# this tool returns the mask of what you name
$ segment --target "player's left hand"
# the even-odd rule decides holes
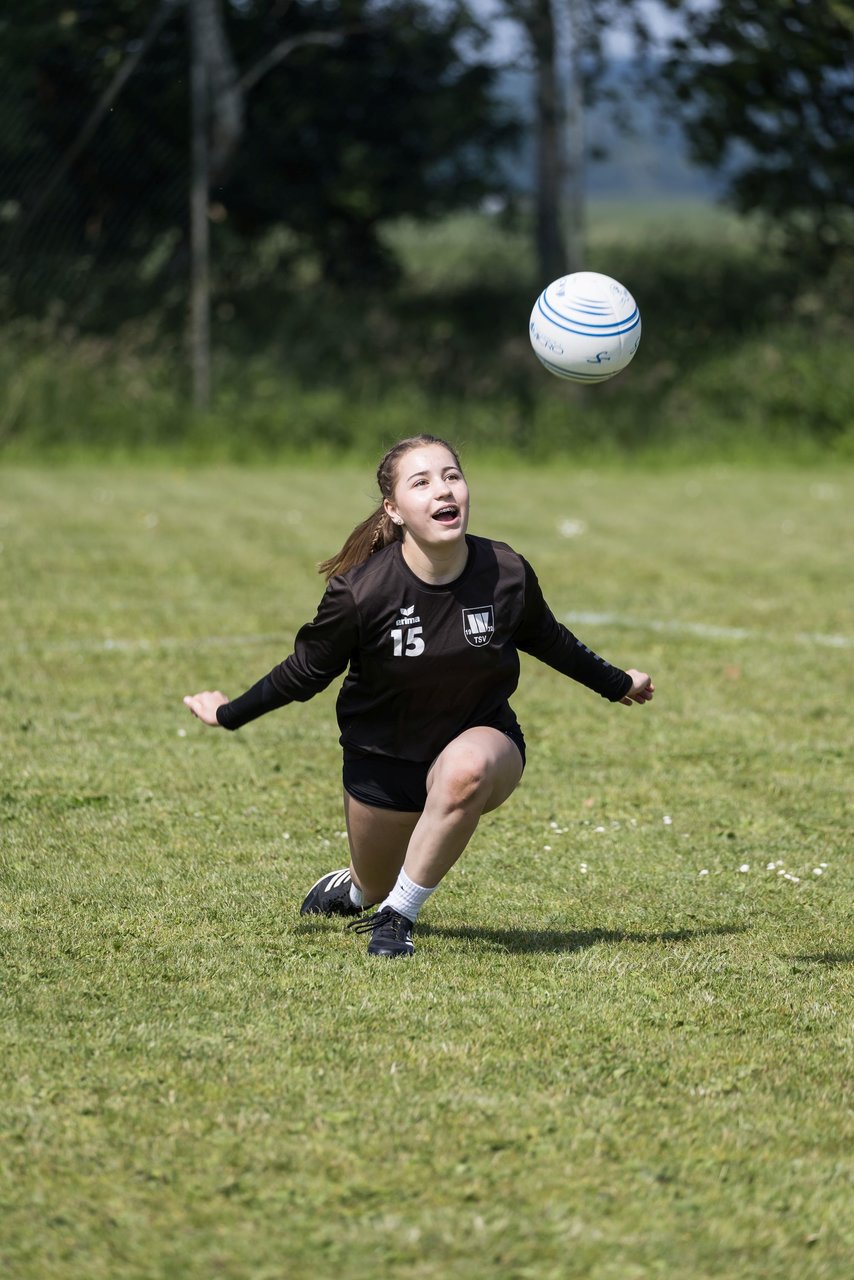
[[[654,694],[654,685],[649,675],[634,669],[627,669],[627,673],[632,679],[632,685],[628,692],[621,700],[622,704],[629,705],[636,703],[642,704],[650,701]]]

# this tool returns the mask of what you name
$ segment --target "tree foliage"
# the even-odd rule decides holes
[[[316,253],[329,276],[348,279],[386,268],[376,230],[380,219],[406,214],[427,217],[470,203],[502,184],[494,154],[514,133],[493,97],[495,71],[476,52],[484,34],[462,0],[438,8],[423,0],[277,0],[217,0],[227,58],[243,88],[238,140],[211,193],[217,234],[235,246],[252,244],[273,227],[285,227],[305,248]],[[32,0],[15,0],[0,21],[0,100],[6,125],[0,132],[0,169],[4,176],[3,208],[18,281],[41,260],[106,264],[146,255],[150,280],[179,265],[187,235],[189,144],[189,41],[186,4],[179,0]],[[133,56],[153,22],[160,22],[157,37],[79,155],[75,144],[122,66]],[[323,44],[301,39],[312,34],[341,37]],[[159,260],[151,251],[158,243],[172,246]],[[290,41],[288,58],[269,58]]]
[[[249,230],[281,219],[321,248],[329,275],[346,276],[376,259],[376,227],[381,219],[408,214],[428,218],[476,201],[500,183],[494,154],[512,135],[512,126],[501,117],[491,96],[496,72],[483,61],[459,56],[459,40],[478,34],[465,6],[431,7],[418,0],[390,0],[379,7],[360,0],[343,0],[327,9],[306,5],[297,14],[289,10],[290,29],[344,29],[347,37],[333,49],[300,51],[280,74],[274,71],[257,85],[248,102],[249,121],[243,154],[221,193],[238,226]],[[280,34],[282,24],[264,3],[246,5],[232,25],[235,55],[243,67]]]
[[[818,257],[831,258],[851,237],[854,202],[854,7],[845,0],[720,0],[712,7],[696,8],[682,0],[670,0],[670,8],[684,10],[686,34],[674,41],[666,67],[667,78],[678,103],[695,159],[701,164],[728,171],[730,197],[739,211],[761,211],[783,227],[802,250],[811,247]]]

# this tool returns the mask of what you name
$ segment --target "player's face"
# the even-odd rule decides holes
[[[384,502],[389,515],[400,517],[406,529],[419,543],[441,545],[454,542],[464,537],[468,522],[469,508],[469,493],[464,477],[453,456],[443,445],[429,445],[409,450],[398,462],[396,483],[392,499]]]

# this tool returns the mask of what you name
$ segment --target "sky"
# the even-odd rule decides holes
[[[502,61],[512,59],[522,47],[524,43],[516,24],[502,17],[500,0],[470,0],[473,9],[490,23],[493,30],[493,37],[490,53],[493,58]],[[647,0],[642,6],[654,34],[669,35],[679,28],[675,16],[654,0]],[[634,49],[629,31],[615,28],[606,39],[606,50],[611,57],[618,58],[629,56]]]

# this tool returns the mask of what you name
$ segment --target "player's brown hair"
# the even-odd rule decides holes
[[[403,534],[399,526],[392,521],[381,503],[373,513],[356,526],[337,553],[319,564],[318,571],[328,579],[364,562],[373,554],[396,540],[402,540]],[[398,466],[404,455],[413,449],[429,445],[441,445],[451,453],[458,468],[460,464],[456,449],[444,439],[425,433],[401,440],[391,447],[382,458],[377,469],[377,481],[383,499],[392,498],[397,480]]]

